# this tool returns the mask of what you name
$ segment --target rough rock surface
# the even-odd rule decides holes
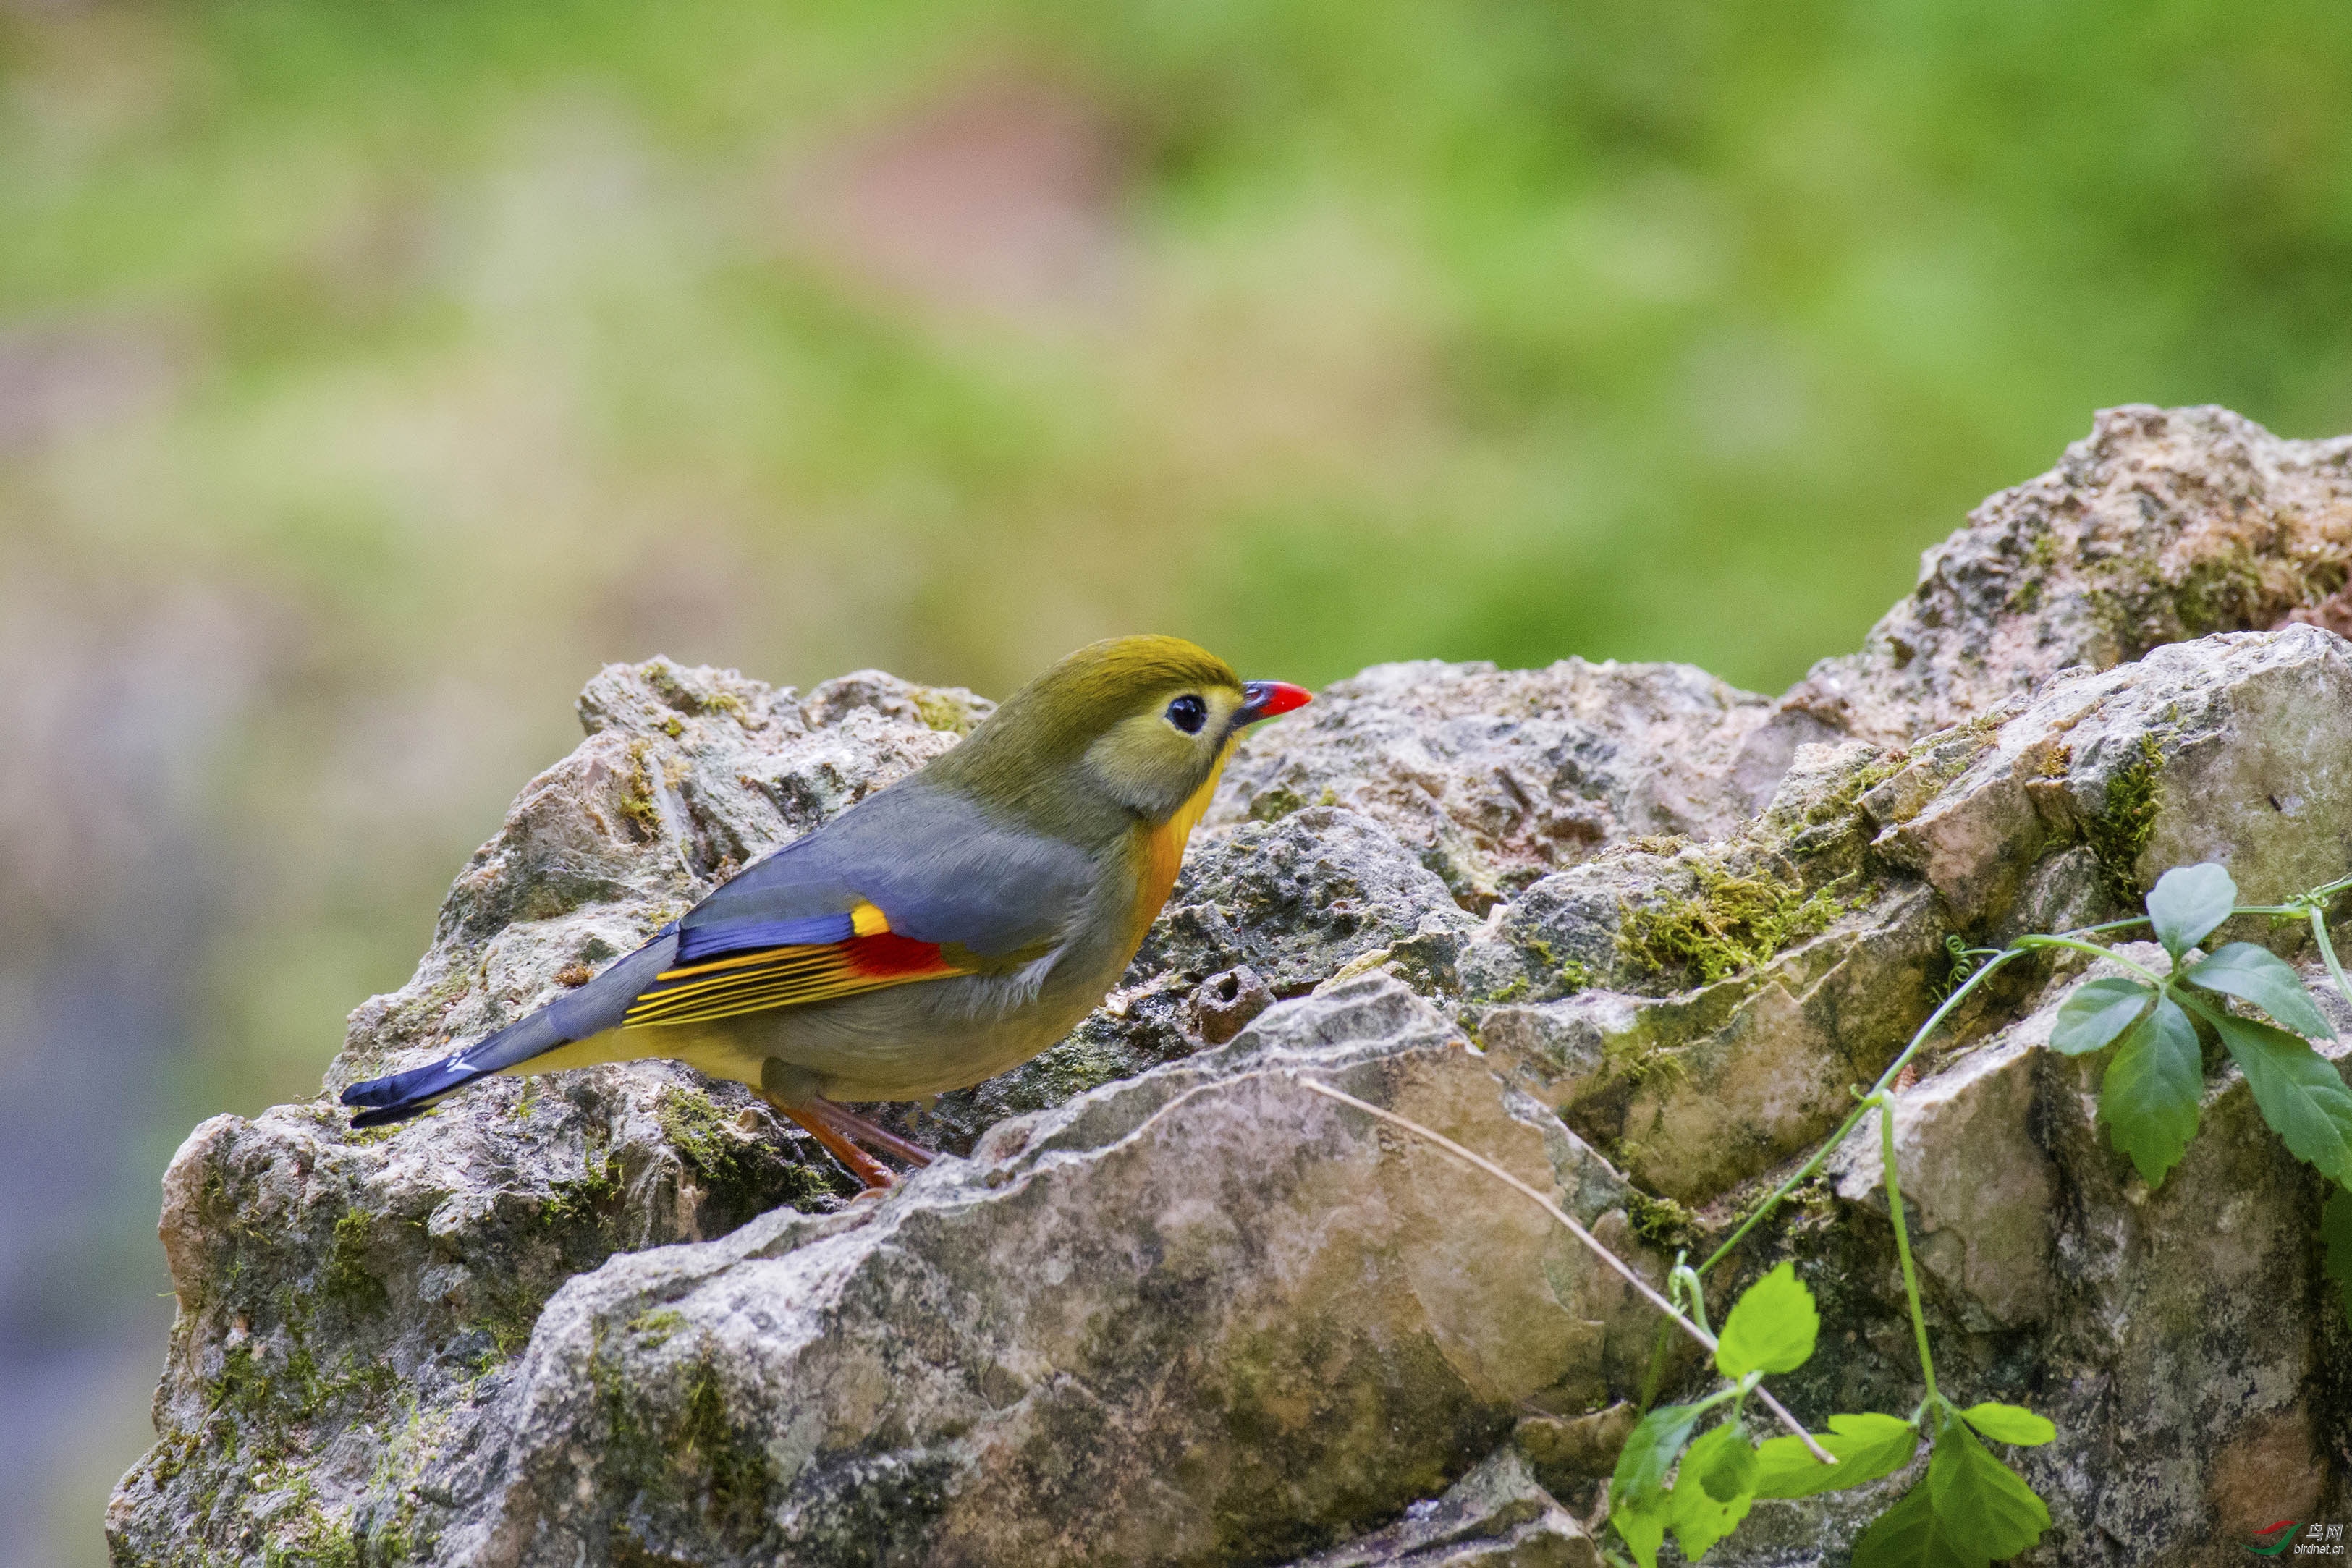
[[[1843,732],[1891,744],[1963,721],[2071,666],[2112,667],[2163,644],[2219,632],[2261,630],[2294,619],[2352,633],[2352,603],[2344,597],[2352,554],[2352,439],[2285,441],[2222,407],[2166,410],[2142,405],[2105,410],[2052,472],[1989,498],[1947,542],[1925,554],[1918,587],[1872,630],[1858,653],[1824,661],[1786,698],[1786,707],[1811,714]]]
[[[196,1128],[166,1176],[162,1231],[179,1301],[151,1451],[120,1488],[107,1522],[119,1563],[810,1563],[1594,1564],[1602,1479],[1632,1423],[1653,1323],[1636,1300],[1521,1198],[1303,1084],[1321,1081],[1439,1128],[1546,1190],[1654,1276],[1832,1130],[1948,984],[1946,946],[2113,918],[2175,862],[2221,859],[2254,899],[2328,881],[2352,863],[2352,647],[2335,634],[2352,544],[2352,442],[2282,443],[2222,410],[2109,412],[2052,474],[1986,503],[1856,656],[1827,662],[1777,705],[1677,665],[1383,666],[1247,742],[1136,966],[1071,1039],[1003,1079],[891,1116],[955,1156],[873,1201],[746,1093],[658,1061],[486,1084],[390,1134],[352,1134],[326,1099]],[[2012,1456],[2053,1509],[2042,1564],[2213,1562],[2252,1525],[2342,1511],[2352,1335],[2315,1256],[2319,1183],[2263,1127],[2234,1068],[2209,1072],[2202,1134],[2161,1190],[2149,1194],[2092,1118],[2095,1067],[2045,1050],[2054,1010],[2084,967],[2014,967],[1973,1000],[1900,1098],[1895,1131],[1944,1384],[2050,1413],[2059,1442]],[[747,862],[950,746],[987,705],[868,672],[798,694],[659,661],[604,671],[582,696],[585,742],[536,781],[457,882],[414,980],[357,1009],[328,1089],[484,1032],[582,977]],[[1912,1407],[1919,1386],[1871,1137],[1745,1245],[1722,1295],[1788,1256],[1822,1301],[1822,1348],[1782,1392],[1800,1414]],[[1833,1564],[1908,1477],[1853,1494],[1760,1506],[1708,1562]],[[2310,966],[2300,928],[2227,930]]]

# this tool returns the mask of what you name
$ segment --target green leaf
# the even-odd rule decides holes
[[[2051,1523],[2046,1506],[2023,1480],[1988,1451],[1961,1421],[1948,1418],[1939,1422],[1927,1478],[1937,1526],[1957,1550],[1979,1563],[2010,1558],[2032,1547]]]
[[[2028,1409],[1996,1402],[1982,1402],[1961,1412],[1962,1416],[1977,1431],[1991,1440],[2020,1446],[2040,1446],[2054,1441],[2056,1427],[2050,1420]]]
[[[2352,1320],[2352,1192],[2340,1187],[2331,1193],[2322,1211],[2320,1232],[2325,1248],[2324,1269],[2327,1278],[2337,1285],[2347,1318]]]
[[[2209,862],[2166,871],[2145,901],[2157,937],[2176,960],[2231,915],[2237,894],[2235,883],[2222,865]]]
[[[1853,1568],[1984,1568],[1990,1559],[1961,1555],[1937,1525],[1927,1479],[1924,1477],[1865,1531],[1857,1542],[1851,1560]]]
[[[1751,1509],[1759,1468],[1758,1456],[1736,1416],[1712,1428],[1692,1443],[1684,1457],[1671,1498],[1672,1523],[1685,1556],[1695,1560],[1735,1528]]]
[[[1656,1568],[1657,1553],[1664,1543],[1671,1511],[1671,1500],[1662,1495],[1638,1506],[1619,1504],[1612,1496],[1610,1506],[1609,1521],[1627,1545],[1643,1568]]]
[[[2202,1081],[2201,1056],[2194,1030],[2178,1004],[2163,997],[2148,1016],[2133,1027],[2105,1069],[2098,1116],[2108,1124],[2112,1145],[2129,1155],[2149,1187],[2158,1186],[2197,1131]]]
[[[1664,1480],[1700,1412],[1696,1406],[1662,1406],[1645,1415],[1629,1437],[1612,1474],[1610,1496],[1610,1520],[1644,1568],[1653,1568],[1669,1517]]]
[[[2333,1032],[2294,969],[2274,955],[2253,943],[2231,943],[2189,968],[2183,977],[2195,986],[2242,998],[2255,1005],[2285,1028],[2306,1037],[2333,1038]]]
[[[1784,1260],[1747,1289],[1734,1305],[1725,1323],[1714,1357],[1721,1373],[1736,1382],[1749,1372],[1785,1373],[1799,1369],[1813,1353],[1819,1331],[1819,1318],[1811,1291],[1795,1278],[1792,1263]]]
[[[2212,1019],[2226,1048],[2240,1066],[2263,1117],[2294,1154],[2314,1165],[2339,1186],[2352,1185],[2352,1095],[2335,1067],[2295,1034],[2252,1020],[2220,1015]]]
[[[1787,1436],[1769,1438],[1759,1447],[1759,1472],[1755,1493],[1760,1498],[1795,1499],[1857,1486],[1895,1472],[1913,1459],[1920,1436],[1909,1423],[1885,1414],[1836,1414],[1830,1418],[1831,1432],[1815,1439],[1837,1458],[1836,1465],[1822,1465],[1796,1437]]]
[[[2128,978],[2112,977],[2090,980],[2077,987],[2061,1007],[2050,1038],[2051,1048],[2064,1054],[2085,1054],[2106,1046],[2140,1017],[2155,992],[2152,988]]]

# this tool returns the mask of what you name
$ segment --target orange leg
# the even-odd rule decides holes
[[[888,1170],[832,1125],[813,1107],[790,1105],[771,1098],[770,1104],[813,1136],[863,1184],[866,1191],[887,1190],[896,1180]]]
[[[838,1103],[820,1096],[812,1100],[812,1108],[833,1125],[835,1131],[858,1142],[893,1155],[919,1167],[927,1166],[938,1157],[935,1153],[920,1146]]]

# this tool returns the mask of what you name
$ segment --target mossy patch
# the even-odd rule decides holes
[[[954,734],[960,737],[969,734],[978,722],[971,708],[961,700],[938,689],[919,686],[913,693],[913,701],[919,716],[927,727],[936,732]]]
[[[1701,1236],[1698,1217],[1685,1206],[1670,1198],[1654,1197],[1636,1189],[1628,1192],[1626,1207],[1629,1226],[1640,1237],[1664,1250],[1673,1252],[1690,1249]]]
[[[522,1288],[488,1290],[482,1309],[472,1315],[473,1323],[488,1333],[491,1342],[488,1355],[483,1358],[480,1370],[520,1353],[528,1343],[544,1303],[543,1299]]]
[[[724,1388],[707,1349],[690,1364],[677,1416],[667,1418],[606,1352],[604,1328],[599,1324],[590,1352],[589,1376],[608,1430],[602,1456],[625,1490],[635,1491],[650,1500],[695,1503],[706,1522],[738,1539],[761,1534],[774,1476],[758,1431],[738,1425],[730,1410]]]
[[[709,1201],[706,1231],[734,1227],[779,1204],[804,1209],[832,1191],[828,1176],[792,1159],[763,1140],[741,1130],[720,1105],[698,1090],[666,1090],[656,1105],[656,1118],[666,1139]]]
[[[383,1281],[364,1266],[371,1226],[367,1215],[357,1207],[347,1210],[336,1222],[327,1262],[320,1281],[320,1293],[329,1301],[356,1314],[379,1311],[390,1304],[388,1291]]]
[[[607,1155],[600,1160],[592,1154],[586,1164],[584,1176],[576,1181],[555,1184],[540,1214],[541,1224],[550,1229],[561,1229],[582,1224],[599,1225],[608,1217],[623,1197],[625,1179],[618,1156]]]
[[[1253,794],[1247,809],[1247,815],[1254,821],[1272,823],[1310,806],[1333,807],[1341,803],[1335,789],[1326,787],[1313,800],[1284,786],[1275,786]]]
[[[1712,983],[1762,964],[1790,944],[1825,929],[1847,906],[1828,888],[1808,892],[1801,883],[1766,874],[1740,874],[1703,864],[1696,869],[1697,889],[1695,897],[1669,893],[1624,911],[1617,938],[1621,953],[1630,964],[1652,972]]]
[[[2247,630],[2264,623],[2275,614],[2252,551],[2242,546],[2193,562],[2172,594],[2173,609],[2185,641],[2216,632]]]
[[[1307,800],[1296,792],[1280,786],[1256,792],[1252,798],[1246,811],[1250,819],[1256,821],[1266,822],[1276,821],[1306,807]]]
[[[674,1308],[652,1309],[629,1321],[626,1326],[631,1333],[639,1336],[648,1348],[658,1348],[686,1326],[687,1320],[682,1312]]]
[[[2109,894],[2124,907],[2139,907],[2142,897],[2136,868],[2150,837],[2161,802],[2160,773],[2163,758],[2156,737],[2144,735],[2139,741],[2139,757],[2109,778],[2102,809],[2085,821],[2082,831]]]
[[[689,716],[713,713],[728,714],[741,722],[748,718],[748,709],[741,697],[728,692],[700,692],[688,685],[681,678],[678,669],[665,660],[656,660],[641,667],[646,682],[668,706]],[[677,722],[669,719],[663,727],[674,738],[680,730],[669,727]]]
[[[630,768],[620,807],[622,813],[647,841],[661,837],[662,819],[654,792],[656,787],[651,758],[651,743],[641,738],[633,740],[629,747]]]
[[[263,1546],[262,1568],[362,1568],[362,1543],[347,1520],[313,1510],[299,1510],[292,1524],[281,1526]],[[367,1557],[379,1562],[394,1562],[400,1559],[378,1552],[370,1552]]]
[[[1597,978],[1590,966],[1573,955],[1563,958],[1558,955],[1550,942],[1540,936],[1524,939],[1522,945],[1551,977],[1549,996],[1556,998],[1573,995],[1592,986]]]
[[[772,1481],[767,1453],[754,1434],[740,1433],[730,1416],[716,1372],[707,1362],[698,1365],[691,1381],[684,1416],[678,1427],[674,1452],[676,1467],[683,1477],[701,1479],[709,1515],[721,1526],[738,1531],[757,1530]]]

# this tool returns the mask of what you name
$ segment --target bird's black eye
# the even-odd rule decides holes
[[[1188,735],[1198,734],[1205,721],[1207,709],[1201,696],[1187,694],[1172,700],[1166,710],[1166,717],[1177,729]]]

